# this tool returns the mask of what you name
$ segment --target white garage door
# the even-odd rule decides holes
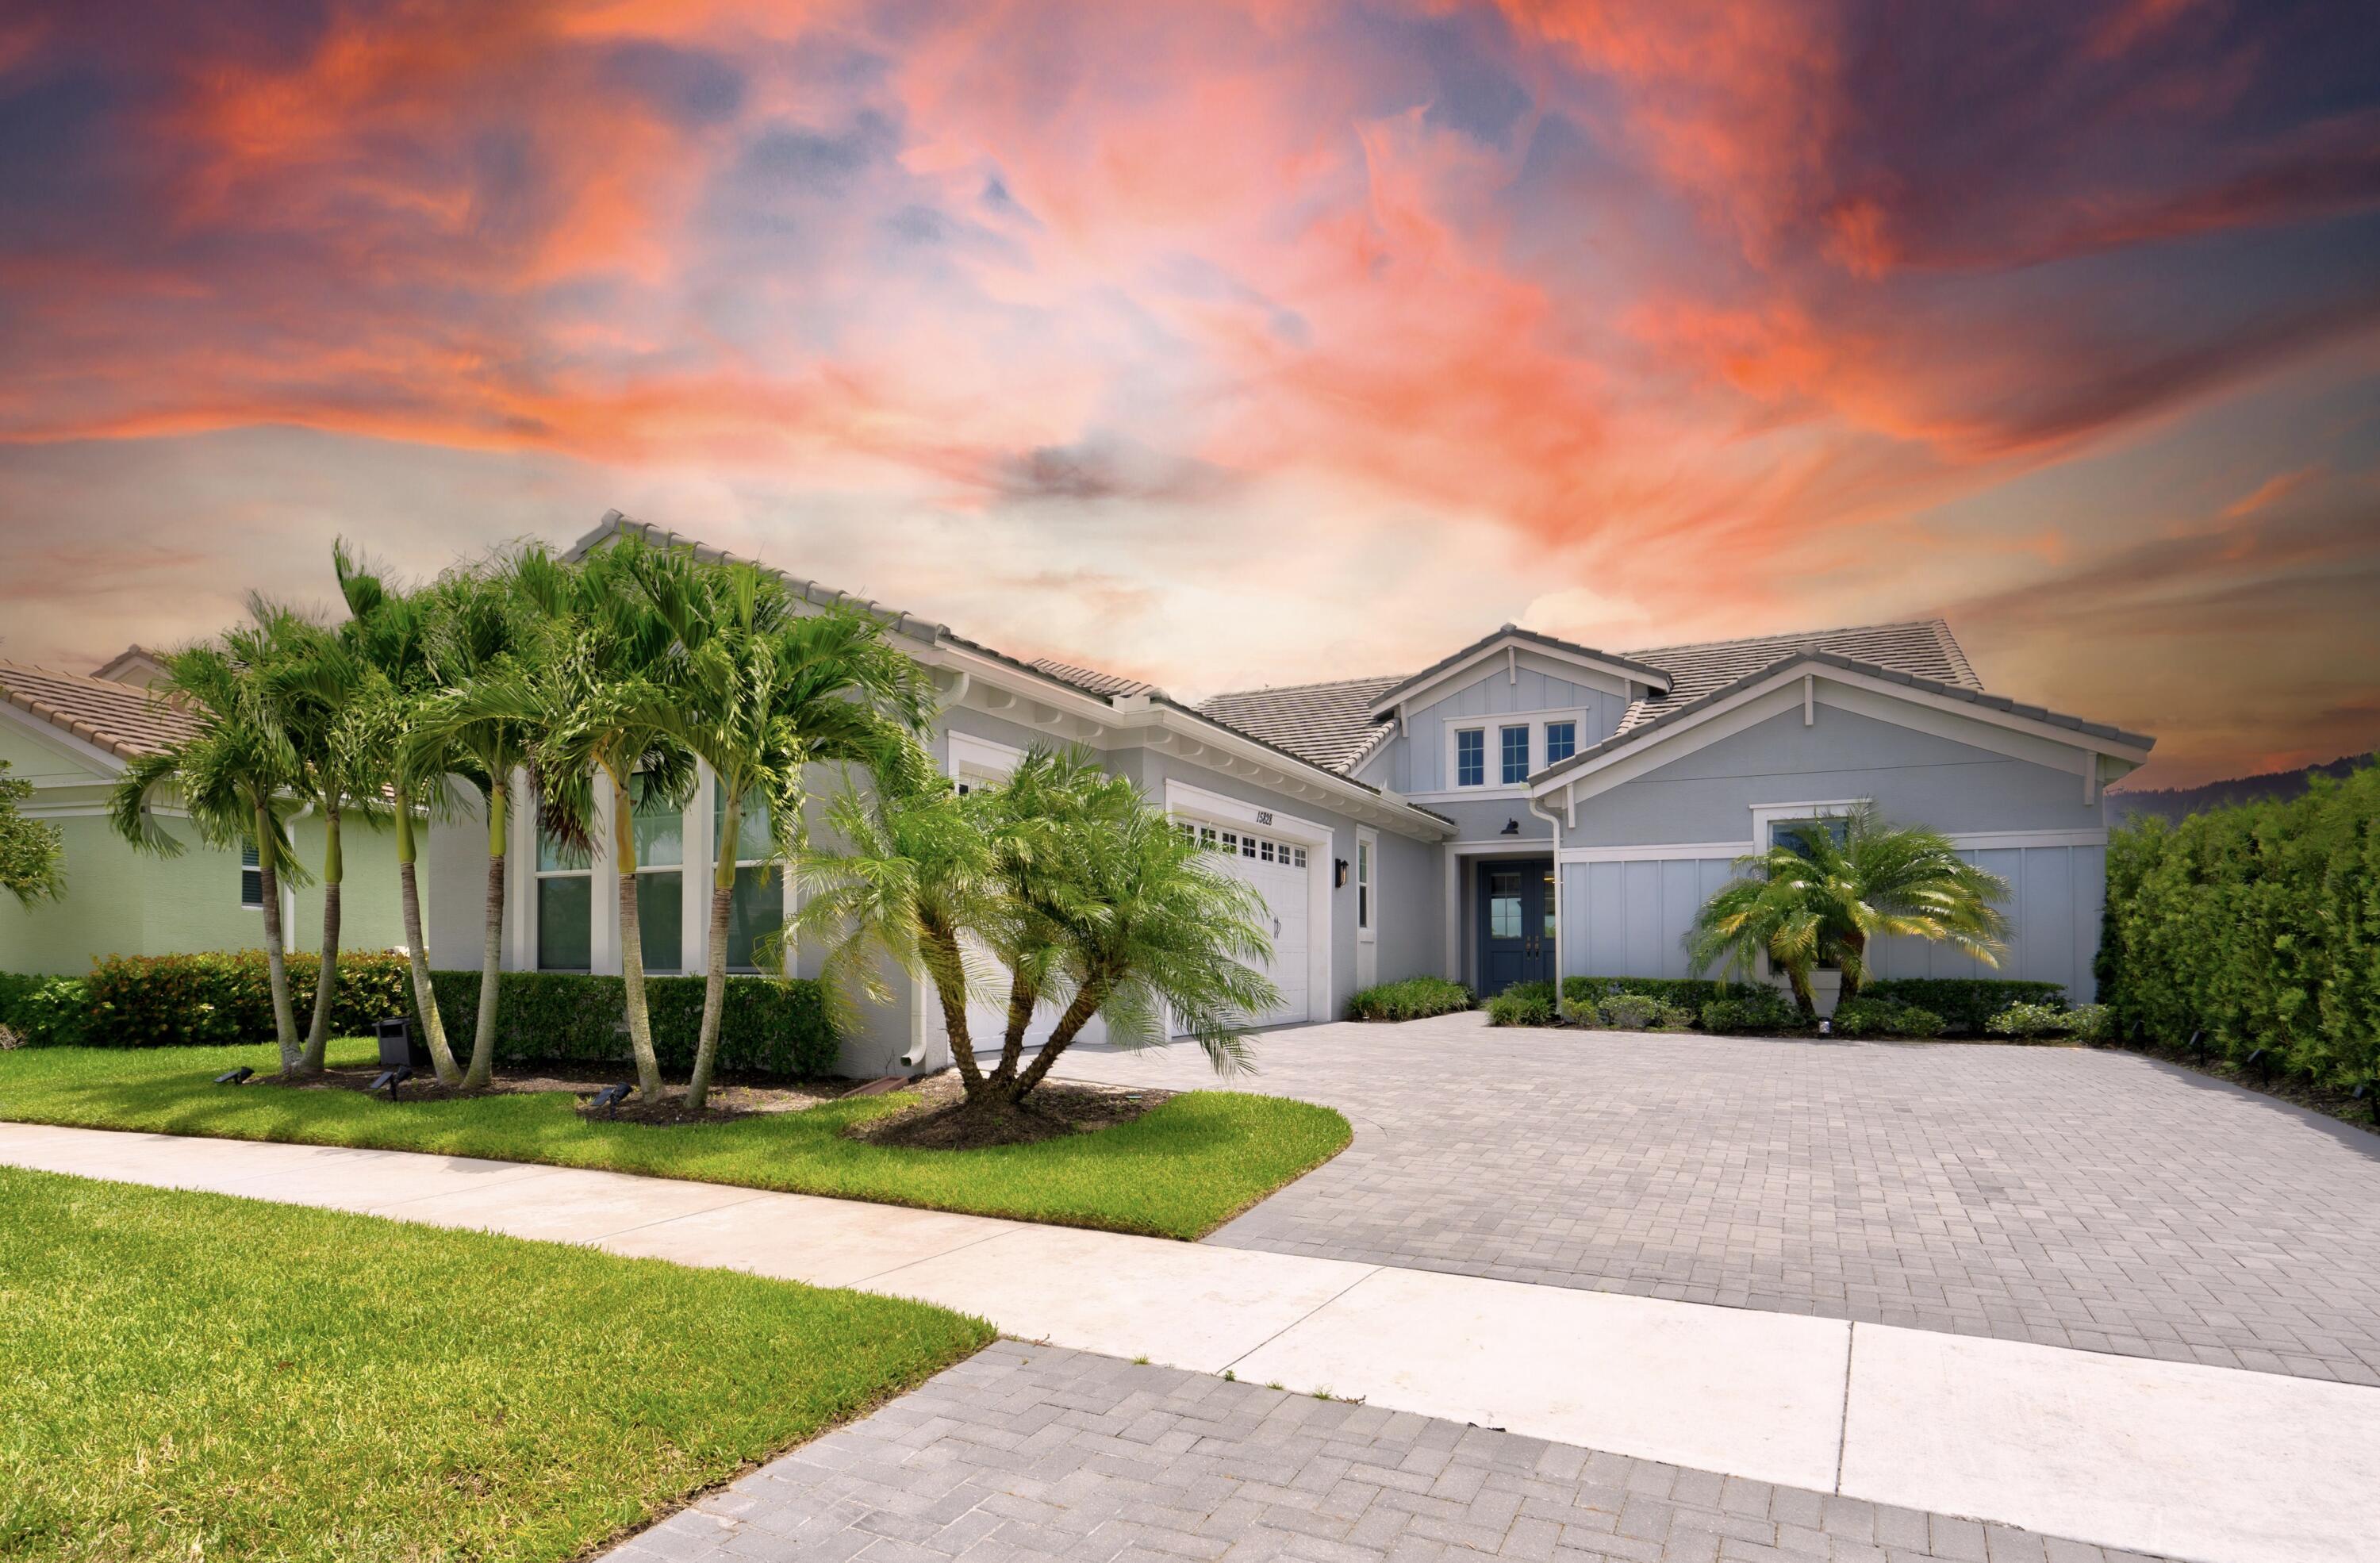
[[[1307,848],[1238,826],[1191,818],[1184,823],[1196,830],[1202,843],[1216,848],[1226,857],[1230,870],[1252,886],[1264,901],[1272,951],[1270,964],[1260,967],[1280,992],[1280,1002],[1273,1010],[1248,1018],[1248,1024],[1268,1025],[1306,1021],[1310,1018],[1308,927],[1310,869]]]

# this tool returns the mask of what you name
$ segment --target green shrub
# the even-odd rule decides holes
[[[1492,1026],[1548,1026],[1557,1023],[1557,1009],[1553,985],[1548,981],[1515,984],[1488,1000],[1486,1006]]]
[[[1645,994],[1625,992],[1603,998],[1591,1006],[1574,1000],[1564,1004],[1565,1016],[1593,1014],[1593,1024],[1613,1029],[1645,1031],[1678,1032],[1691,1029],[1695,1020],[1695,1012]]]
[[[1396,1022],[1467,1011],[1474,1007],[1475,1000],[1469,988],[1459,983],[1437,976],[1417,976],[1363,989],[1350,998],[1346,1018],[1354,1021],[1386,1021]]]
[[[1725,995],[1723,984],[1712,979],[1585,976],[1574,975],[1564,978],[1562,991],[1565,1000],[1599,1002],[1610,995],[1615,986],[1621,993],[1641,995],[1694,1011]]]
[[[1863,995],[1840,1001],[1831,1018],[1832,1032],[1849,1037],[1872,1036],[1924,1038],[1940,1036],[1947,1027],[1943,1016],[1922,1007],[1891,1000]]]
[[[1809,1029],[1795,1005],[1775,988],[1760,986],[1732,989],[1730,997],[1716,999],[1705,1004],[1700,1013],[1704,1029],[1719,1035],[1794,1032]]]
[[[2380,1082],[2380,767],[2367,766],[2341,779],[2314,775],[2305,794],[2287,801],[2262,801],[2196,814],[2174,825],[2142,818],[2111,834],[2098,976],[2114,1033],[2178,1047],[2203,1029],[2208,1050],[2236,1064],[2261,1048],[2281,1071],[2331,1088]]]
[[[1984,1035],[1990,1018],[2014,1003],[2031,1003],[2063,1008],[2068,997],[2063,987],[2055,983],[1989,978],[1908,978],[1876,980],[1865,985],[1858,998],[1896,1002],[1925,1009],[1941,1017],[1951,1034]]]
[[[140,957],[113,956],[97,962],[84,983],[87,998],[86,1045],[121,1048],[234,1044],[271,1039],[275,1035],[266,956],[261,950]],[[407,1013],[411,1006],[406,957],[395,951],[356,951],[341,954],[330,1030],[334,1036],[369,1034],[379,1018]],[[319,968],[319,954],[292,952],[286,959],[287,981],[300,1032],[309,1023]]]
[[[2050,1004],[2019,1003],[2010,1005],[1988,1020],[1985,1029],[1988,1035],[2022,1039],[2031,1039],[2068,1035],[2068,1012],[2059,1006]]]
[[[504,972],[500,975],[494,1057],[498,1065],[625,1064],[630,1058],[622,977],[552,972]],[[833,1073],[840,1048],[816,983],[732,976],[726,984],[718,1060],[721,1071],[816,1077]],[[664,1072],[683,1073],[691,1068],[702,1011],[703,977],[648,976],[646,989],[655,1050]],[[433,973],[437,1003],[451,1044],[460,1059],[468,1059],[475,1031],[480,972],[460,970]]]
[[[34,975],[0,973],[0,1048],[79,1045],[84,1038],[89,1000],[82,982],[79,979]]]
[[[2097,1043],[2113,1042],[2117,1037],[2113,1011],[2105,1004],[2095,1003],[2076,1007],[2067,1012],[2068,1033],[2082,1040]]]

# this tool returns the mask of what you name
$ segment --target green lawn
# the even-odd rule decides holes
[[[1220,1091],[1183,1094],[1128,1124],[1037,1145],[966,1151],[896,1149],[856,1143],[839,1133],[847,1122],[907,1104],[905,1093],[704,1126],[662,1128],[581,1121],[567,1093],[395,1104],[353,1092],[212,1086],[212,1077],[243,1062],[262,1071],[275,1067],[270,1047],[147,1049],[35,1048],[0,1053],[0,1119],[174,1133],[410,1150],[611,1169],[1194,1240],[1345,1147],[1352,1132],[1337,1111],[1281,1098]],[[365,1064],[377,1056],[368,1039],[334,1043],[332,1063]]]
[[[564,1559],[693,1493],[914,1385],[989,1341],[989,1325],[926,1305],[467,1231],[0,1168],[0,1557],[42,1559]]]

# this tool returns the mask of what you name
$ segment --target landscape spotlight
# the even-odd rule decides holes
[[[243,1084],[255,1074],[255,1070],[247,1066],[241,1066],[215,1077],[214,1084],[221,1085],[235,1085]]]
[[[616,1116],[616,1107],[627,1098],[632,1087],[624,1082],[607,1086],[597,1093],[591,1101],[590,1106],[606,1110],[611,1116]]]
[[[415,1072],[408,1063],[383,1072],[375,1078],[369,1088],[372,1093],[386,1089],[391,1100],[397,1099],[401,1084],[414,1077]]]

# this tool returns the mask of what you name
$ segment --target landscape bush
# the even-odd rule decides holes
[[[1778,990],[1765,987],[1749,987],[1731,989],[1731,996],[1707,1001],[1700,1011],[1703,1029],[1719,1035],[1800,1032],[1809,1029],[1794,1004]]]
[[[1697,1012],[1705,1004],[1723,996],[1724,985],[1713,979],[1621,977],[1573,975],[1564,978],[1561,990],[1566,1002],[1582,1001],[1599,1003],[1616,988],[1622,993],[1645,996]]]
[[[1463,984],[1435,976],[1416,976],[1360,990],[1350,998],[1347,1012],[1348,1020],[1398,1022],[1467,1011],[1475,1006],[1474,995]]]
[[[1557,1005],[1553,985],[1548,980],[1514,985],[1488,1000],[1486,1006],[1491,1026],[1548,1026],[1557,1024]]]
[[[274,1032],[267,962],[261,950],[152,956],[112,956],[96,962],[84,982],[84,1045],[120,1048],[230,1044],[272,1039]],[[339,960],[331,1025],[332,1035],[369,1034],[379,1017],[407,1014],[411,1003],[406,957],[395,951],[344,951]],[[291,953],[286,962],[290,990],[301,1030],[310,1013],[320,959],[316,953]]]
[[[82,982],[73,978],[29,974],[0,973],[0,1048],[76,1045],[84,1036],[88,1001]]]
[[[1832,1032],[1847,1037],[1867,1036],[1928,1038],[1940,1036],[1946,1028],[1946,1019],[1932,1010],[1889,999],[1878,999],[1864,994],[1840,1001],[1831,1017]]]
[[[2195,814],[2172,826],[2155,817],[2139,818],[2111,834],[2098,977],[2113,1036],[2177,1047],[2202,1030],[2209,1051],[2235,1064],[2260,1048],[2287,1073],[2335,1089],[2380,1083],[2380,767],[2368,765],[2339,780],[2313,775],[2306,794],[2288,801],[2261,801]]]
[[[1985,1035],[1988,1020],[2012,1004],[2030,1003],[2063,1008],[2068,999],[2064,986],[2056,983],[1993,978],[1905,978],[1874,980],[1864,986],[1860,999],[1896,1002],[1925,1009],[1941,1017],[1949,1033],[1973,1036]]]
[[[504,972],[499,981],[494,1053],[497,1065],[625,1065],[631,1060],[622,978],[612,975],[546,972]],[[840,1046],[814,982],[737,976],[726,984],[718,1055],[719,1070],[816,1078],[833,1074]],[[686,976],[649,976],[645,982],[655,1052],[663,1070],[690,1069],[698,1035],[705,979]],[[468,1058],[473,1038],[481,974],[471,969],[433,973],[437,1003],[451,1044],[459,1057]]]
[[[2018,1003],[2010,1005],[1989,1019],[1985,1028],[1987,1035],[2019,1039],[2032,1039],[2065,1036],[2068,1032],[2067,1012],[2062,1006],[2042,1003]]]
[[[1591,1007],[1581,1001],[1565,1001],[1564,1016],[1605,1028],[1626,1030],[1676,1032],[1691,1029],[1696,1018],[1694,1011],[1645,994],[1625,992],[1602,998],[1591,1006],[1592,1022],[1583,1019]]]

